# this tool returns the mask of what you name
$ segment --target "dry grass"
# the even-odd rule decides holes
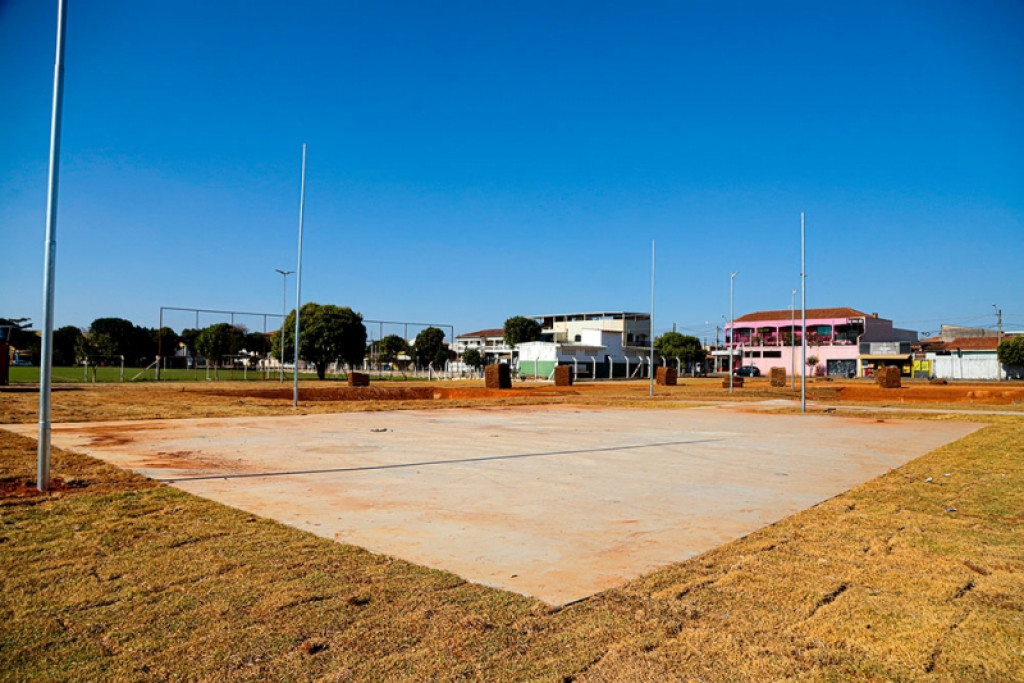
[[[49,496],[0,498],[0,680],[593,680],[917,680],[1024,681],[1024,418],[991,416],[988,427],[849,492],[728,545],[559,610],[517,595],[468,583],[458,577],[335,543],[165,487],[81,455],[54,450],[53,472],[69,486]],[[136,392],[93,395],[76,391],[60,395],[63,418],[176,416],[182,409],[173,392],[147,388]],[[0,482],[26,482],[34,474],[35,442],[0,430]],[[639,386],[535,400],[650,405]],[[291,411],[221,396],[189,408],[191,416]],[[710,388],[665,398],[654,404],[667,407],[681,400],[709,400]],[[368,408],[355,406],[303,406],[303,410]]]

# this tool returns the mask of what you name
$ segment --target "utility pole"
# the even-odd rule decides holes
[[[997,319],[998,323],[997,334],[997,381],[1002,381],[1002,368],[998,356],[998,347],[1002,341],[1002,312],[995,304],[991,304],[996,311]]]
[[[801,412],[806,414],[806,380],[807,364],[806,313],[806,278],[805,255],[805,225],[804,212],[801,212],[801,282],[802,318],[801,361],[802,371],[801,375],[802,379],[801,386]]]
[[[734,292],[734,280],[739,271],[734,271],[730,277],[730,327],[728,340],[729,360],[729,390],[731,395],[734,391],[733,386],[734,362],[733,351],[733,347],[735,343]]]

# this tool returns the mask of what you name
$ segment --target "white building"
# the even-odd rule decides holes
[[[594,312],[582,313],[531,316],[541,324],[544,341],[523,343],[516,346],[519,376],[550,377],[556,365],[572,365],[576,375],[581,378],[608,378],[649,377],[651,361],[649,345],[651,330],[649,314],[626,312]]]
[[[454,350],[460,358],[465,351],[472,349],[479,351],[487,364],[499,362],[510,362],[512,355],[512,348],[505,343],[503,328],[494,328],[462,334],[456,337]]]

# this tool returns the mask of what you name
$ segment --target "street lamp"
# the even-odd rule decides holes
[[[729,387],[730,393],[733,393],[734,358],[733,353],[733,348],[735,343],[734,310],[734,280],[739,271],[734,271],[730,277],[730,328],[728,342],[727,346],[729,351]]]
[[[278,269],[274,270],[283,276],[282,307],[282,322],[279,332],[280,340],[279,368],[280,366],[280,381],[283,382],[284,378],[283,358],[284,356],[284,341],[283,337],[284,329],[284,320],[286,316],[287,286],[287,276],[294,273],[294,271]]]
[[[793,289],[791,295],[791,335],[790,339],[791,353],[791,389],[795,389],[795,297],[797,293],[797,289]]]

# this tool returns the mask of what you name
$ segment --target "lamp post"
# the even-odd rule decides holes
[[[734,280],[739,271],[734,271],[730,277],[730,327],[727,346],[729,351],[729,388],[730,394],[733,393],[733,377],[734,373],[733,366],[734,364],[733,347],[735,343],[734,310]]]
[[[279,359],[280,375],[280,381],[283,382],[284,378],[283,358],[284,356],[284,341],[283,336],[284,324],[284,320],[286,316],[287,284],[287,276],[294,273],[294,271],[278,269],[274,270],[283,276],[282,305],[282,320],[281,327],[279,331],[280,339],[280,355]]]
[[[797,289],[793,289],[791,295],[791,335],[790,339],[791,355],[791,389],[795,389],[795,297],[797,293]]]
[[[998,354],[998,348],[1002,341],[1002,313],[995,303],[991,304],[994,309],[997,317],[998,324],[996,357],[997,363],[997,381],[1002,381],[1002,369]]]

